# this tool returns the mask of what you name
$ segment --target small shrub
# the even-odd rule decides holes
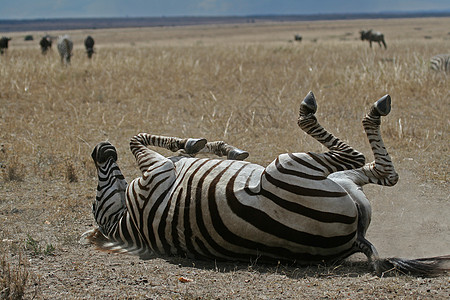
[[[50,255],[54,255],[55,247],[51,244],[47,244],[45,248],[42,247],[38,241],[34,239],[29,235],[27,235],[27,239],[25,243],[25,249],[31,252],[33,256],[34,254],[35,256],[40,255],[45,255],[49,256]]]
[[[25,169],[22,163],[19,162],[17,158],[13,158],[6,162],[1,164],[1,172],[5,181],[15,181],[20,182],[24,180],[25,176]]]
[[[76,174],[75,168],[71,162],[66,162],[66,179],[70,182],[78,182],[78,178]]]
[[[30,251],[35,255],[39,255],[41,252],[41,248],[38,241],[34,239],[29,235],[27,235],[26,246],[25,244],[25,249]]]
[[[55,248],[54,247],[52,244],[47,244],[47,245],[44,251],[44,254],[48,256],[54,255]]]
[[[11,266],[6,260],[4,255],[0,260],[0,299],[23,299],[27,282],[29,278],[29,273],[24,263],[22,263],[19,257],[19,265],[15,267],[11,267]]]

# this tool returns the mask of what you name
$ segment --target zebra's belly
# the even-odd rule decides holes
[[[263,189],[261,185],[261,178],[265,169],[256,165],[238,162],[234,162],[210,169],[203,167],[202,170],[188,176],[184,174],[184,179],[177,182],[161,206],[152,223],[153,233],[156,237],[156,251],[168,254],[178,254],[199,257],[246,260],[258,257],[265,259],[290,260],[308,263],[337,259],[348,254],[356,238],[357,214],[355,205],[349,196],[331,199],[300,196],[283,190]],[[161,230],[161,220],[164,220],[164,229]]]

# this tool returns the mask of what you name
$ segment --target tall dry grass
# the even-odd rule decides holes
[[[100,37],[94,59],[89,61],[83,52],[81,41],[86,32],[78,31],[72,33],[77,44],[71,67],[62,67],[55,49],[45,57],[41,55],[37,46],[18,41],[16,49],[13,42],[7,55],[1,57],[0,81],[0,121],[2,149],[0,159],[5,173],[12,172],[15,177],[49,179],[90,180],[94,172],[89,153],[97,142],[108,139],[117,146],[126,174],[134,171],[134,162],[128,150],[128,138],[139,132],[185,137],[205,137],[211,140],[224,140],[251,152],[250,160],[265,165],[279,153],[290,151],[324,151],[317,143],[304,135],[296,126],[298,104],[310,89],[315,92],[319,105],[318,117],[323,125],[356,147],[370,153],[359,121],[370,104],[388,92],[393,97],[393,111],[383,124],[383,134],[395,161],[412,158],[423,179],[448,181],[448,124],[449,101],[448,75],[430,72],[428,62],[431,56],[448,50],[449,37],[445,35],[431,39],[422,38],[428,29],[425,21],[421,20],[415,29],[422,36],[391,39],[389,31],[385,33],[389,50],[380,49],[375,44],[373,49],[358,39],[359,22],[317,22],[307,26],[303,23],[284,25],[270,24],[239,27],[227,26],[217,27],[167,28],[164,40],[164,28],[123,30],[122,34],[129,37],[128,45],[119,38],[116,46],[114,30],[94,31]],[[304,43],[288,42],[293,36],[288,35],[296,25],[303,30]],[[450,19],[430,19],[430,27],[439,28],[443,21],[450,23]],[[406,34],[414,23],[411,19],[409,26],[396,26]],[[154,44],[144,36],[156,36]]]

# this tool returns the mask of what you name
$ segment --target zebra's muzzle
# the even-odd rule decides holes
[[[115,148],[111,143],[107,142],[100,142],[94,149],[91,155],[94,161],[97,165],[100,164],[105,163],[111,156],[115,162],[116,160],[117,162],[117,152]]]

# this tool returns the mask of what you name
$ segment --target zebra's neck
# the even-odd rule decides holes
[[[118,224],[118,222],[126,209],[125,196],[127,183],[118,166],[113,159],[109,159],[107,162],[97,167],[98,175],[97,195],[93,205],[93,211],[95,219],[103,234],[107,236],[114,232],[115,228]]]

